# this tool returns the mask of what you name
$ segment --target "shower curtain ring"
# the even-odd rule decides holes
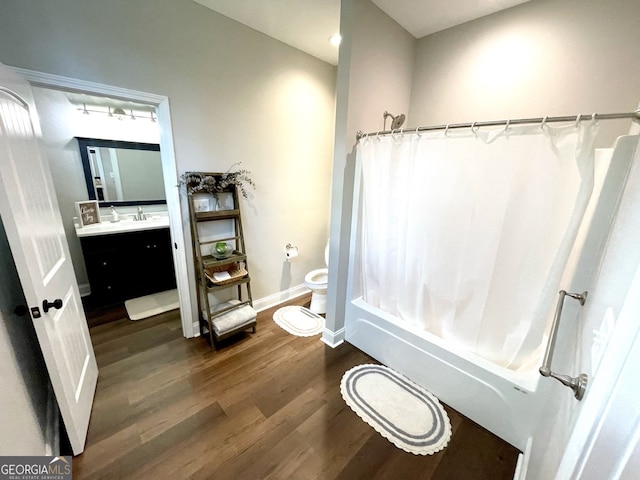
[[[447,136],[448,136],[448,132],[450,127],[450,124],[447,124],[445,128],[445,130],[444,135]]]
[[[542,120],[540,127],[541,129],[545,129],[544,128],[547,122],[548,118],[548,116],[545,116]]]
[[[597,113],[594,112],[592,115],[592,122],[594,122],[594,124],[597,120]]]
[[[580,114],[578,114],[576,118],[576,122],[575,127],[578,128],[581,120],[582,115]]]
[[[471,126],[471,130],[474,135],[477,136],[477,133],[479,128],[475,125],[478,123],[474,121]]]
[[[509,128],[510,124],[510,119],[508,119],[509,120],[506,120],[505,128],[504,129],[505,134]]]

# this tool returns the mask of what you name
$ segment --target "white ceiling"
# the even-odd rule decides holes
[[[329,44],[328,38],[339,30],[340,0],[193,0],[196,2],[236,21],[332,64],[337,66],[338,56],[338,49]],[[377,6],[415,37],[419,38],[496,12],[530,0],[372,0]]]
[[[524,3],[530,0],[372,0],[376,5],[415,37],[420,38],[439,31]]]

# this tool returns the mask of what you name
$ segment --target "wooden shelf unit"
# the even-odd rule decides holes
[[[253,307],[250,278],[244,239],[238,193],[236,187],[228,187],[220,193],[230,194],[233,201],[234,209],[209,211],[196,211],[194,204],[194,195],[188,195],[191,229],[192,245],[194,256],[194,267],[196,279],[200,333],[204,336],[208,334],[212,350],[216,348],[216,342],[249,329],[255,334],[256,328],[256,316]],[[199,226],[209,222],[228,221],[233,222],[234,236],[216,236],[212,239],[202,240]],[[209,293],[221,291],[235,287],[235,294],[237,303],[227,305],[217,309],[210,304]],[[242,263],[246,273],[233,280],[227,280],[218,284],[207,277],[207,270],[212,269],[216,271],[233,271],[233,267],[237,268]],[[240,321],[237,325],[218,332],[215,327],[216,321],[235,311],[242,318],[253,313],[253,318]],[[234,242],[234,250],[228,258],[217,258],[211,254],[202,252],[209,250],[213,251],[217,242]],[[201,175],[208,175],[219,177],[221,173],[197,172],[189,172]]]

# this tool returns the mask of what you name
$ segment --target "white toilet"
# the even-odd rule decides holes
[[[321,268],[311,271],[306,275],[304,280],[305,286],[312,291],[311,303],[309,308],[312,312],[320,314],[326,313],[326,301],[328,278],[328,268]],[[328,265],[329,249],[329,244],[327,243],[325,250],[325,264]]]

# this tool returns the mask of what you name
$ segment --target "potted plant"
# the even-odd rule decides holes
[[[250,177],[250,172],[245,169],[241,169],[236,171],[229,171],[235,166],[240,164],[240,161],[231,166],[227,172],[219,174],[204,174],[200,172],[187,172],[181,175],[180,180],[180,184],[185,186],[187,195],[191,195],[197,193],[210,193],[217,201],[219,193],[227,191],[231,187],[237,187],[244,198],[248,198],[248,187],[255,189],[255,183]]]

